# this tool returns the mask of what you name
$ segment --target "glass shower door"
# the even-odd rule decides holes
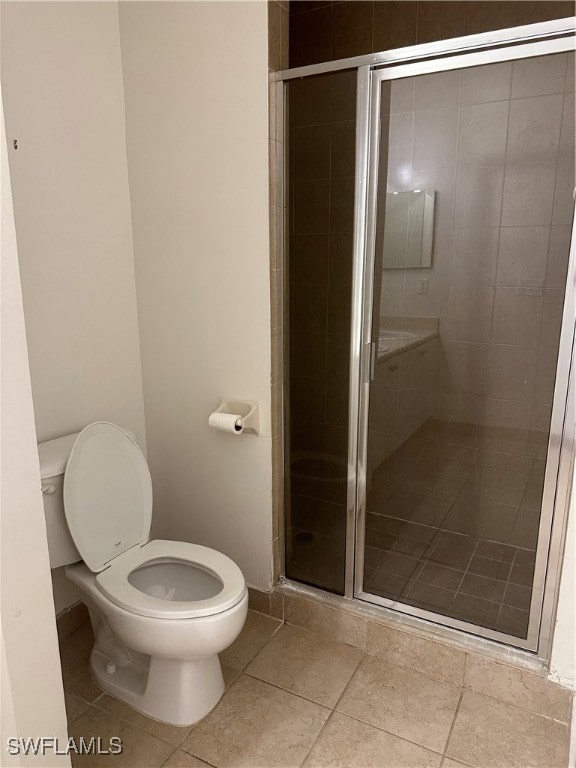
[[[542,506],[544,483],[555,483],[554,468],[547,457],[573,215],[574,163],[574,54],[570,52],[472,66],[397,79],[390,73],[376,73],[379,105],[373,176],[377,178],[372,244],[369,248],[371,305],[365,313],[364,340],[371,343],[371,374],[363,392],[365,420],[361,425],[363,489],[360,494],[356,558],[356,595],[364,599],[525,647],[533,645],[540,614],[551,511]]]
[[[285,431],[285,458],[286,575],[290,578],[343,595],[345,585],[348,453],[349,365],[354,209],[354,172],[356,105],[356,72],[344,71],[290,81],[287,86],[289,140],[287,189],[289,202],[287,292],[287,372]]]

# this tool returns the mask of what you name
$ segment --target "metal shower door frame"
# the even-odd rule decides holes
[[[572,237],[550,433],[527,639],[522,639],[364,592],[363,580],[366,507],[366,480],[375,243],[380,118],[380,89],[385,81],[576,50],[574,36],[521,43],[525,39],[533,40],[535,25],[531,25],[531,34],[506,41],[504,47],[454,54],[454,41],[446,41],[444,48],[437,42],[430,58],[411,63],[394,64],[383,69],[368,61],[357,69],[356,163],[350,365],[348,485],[345,596],[387,608],[479,636],[547,656],[549,652],[563,550],[566,516],[565,501],[571,476],[565,472],[559,476],[561,452],[566,450],[565,420],[574,336],[574,316],[576,272],[576,229],[573,222]],[[422,46],[415,46],[413,50],[423,57]],[[483,49],[482,36],[472,36]],[[573,36],[576,27],[572,18],[571,31]],[[461,49],[469,49],[461,38]]]

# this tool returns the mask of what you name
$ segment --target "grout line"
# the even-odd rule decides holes
[[[277,683],[273,683],[268,680],[257,677],[253,674],[246,672],[242,672],[241,675],[270,687],[301,699],[325,710],[332,711],[332,707],[329,705],[321,703],[302,694],[289,689],[282,686]]]
[[[174,747],[173,742],[162,736],[149,730],[145,726],[136,724],[124,716],[115,714],[104,707],[94,704],[93,706],[99,711],[111,718],[119,721],[130,727],[142,732]],[[176,726],[153,718],[138,710],[122,700],[111,694],[106,694],[115,701],[130,708],[131,712],[164,726],[179,728],[186,732],[183,736],[182,740],[179,744],[174,748],[179,750],[191,731],[197,724],[197,722],[191,726]]]
[[[333,711],[343,715],[349,718],[370,726],[378,730],[392,735],[398,738],[426,749],[436,754],[441,754],[424,745],[406,738],[367,721],[338,709],[338,707],[341,701],[356,675],[361,664],[365,657],[378,658],[383,657],[377,657],[364,651],[355,670],[343,690],[334,707]],[[425,673],[422,673],[410,667],[403,667],[403,665],[397,665],[402,668],[411,670],[428,677]],[[428,678],[438,682],[445,682],[439,681],[433,678]],[[461,685],[453,687],[460,687],[462,691]],[[447,685],[453,685],[449,683]]]
[[[107,694],[103,691],[90,705],[89,703],[87,708],[94,706],[97,710],[105,713],[110,717],[116,717],[123,722],[132,727],[142,731],[166,743],[173,744],[161,736],[148,730],[144,727],[136,724],[121,716],[114,715],[106,708],[97,704],[97,703],[104,695],[108,695],[112,698],[124,704],[127,704],[111,694]],[[270,637],[266,641],[264,645],[257,653],[247,664],[243,669],[239,670],[236,668],[226,665],[235,672],[234,677],[226,687],[223,696],[225,695],[235,681],[243,674],[246,667],[251,663],[283,625],[282,622],[274,631]],[[180,744],[176,749],[181,749],[183,743],[186,739],[188,735],[187,733]],[[135,709],[133,711],[145,717],[149,717]],[[198,723],[191,725],[189,733],[195,728]],[[75,720],[87,711],[86,709],[73,720]],[[185,730],[188,726],[184,726]]]
[[[460,592],[461,588],[466,576],[469,572],[469,568],[472,561],[478,548],[480,542],[481,541],[477,540],[474,548],[469,555],[468,561],[466,567],[463,572],[463,574],[458,586],[455,591],[454,601]],[[460,593],[467,597],[471,597],[469,595],[465,595],[465,593]]]
[[[167,757],[165,761],[162,764],[161,768],[162,768],[167,765],[168,762],[171,758],[178,750],[178,748],[175,748]]]
[[[67,717],[67,731],[69,731],[70,726],[86,713],[90,708],[93,704],[87,704],[85,709],[84,709],[73,718],[69,721]]]
[[[440,757],[442,757],[442,753],[435,750],[430,747],[418,742],[400,735],[394,731],[388,730],[380,726],[352,714],[335,709],[334,711],[343,716],[368,726],[383,733],[388,734],[400,740],[416,746]]]
[[[359,652],[359,658],[342,692],[338,698],[337,703],[338,703],[353,676],[356,672],[366,652],[361,649],[343,642],[334,640],[331,638],[323,636],[313,631],[297,625],[289,625],[301,631],[312,635],[318,639],[324,640],[346,646],[346,647]],[[329,705],[321,703],[291,689],[286,688],[281,685],[259,677],[244,670],[240,673],[278,689],[296,696],[324,708],[331,709],[335,709]],[[263,649],[261,649],[252,661],[254,661]]]
[[[217,768],[217,766],[209,761],[205,757],[200,758],[199,756],[194,754],[195,753],[190,752],[182,746],[175,749],[167,759],[165,763],[163,763],[163,767],[167,765],[168,760],[178,751],[182,751],[187,755],[191,756],[205,763],[212,768]],[[195,724],[198,725],[199,723]]]
[[[322,725],[316,736],[313,740],[301,764],[304,767],[307,760],[328,724],[332,718],[336,710],[332,709],[330,713]]]
[[[521,711],[546,720],[552,721],[570,728],[570,722],[568,721],[559,719],[535,710],[524,707],[512,702],[484,692],[468,686],[463,686],[463,692],[467,691],[471,693],[514,708]],[[568,691],[571,689],[561,689]]]
[[[454,716],[447,738],[442,754],[442,764],[447,755],[447,751],[457,718],[459,713],[462,700],[465,690],[462,686],[460,695]]]
[[[334,714],[337,710],[337,707],[341,700],[345,692],[348,688],[352,679],[354,678],[359,667],[364,657],[365,652],[361,650],[361,654],[357,664],[334,705],[331,710],[331,712],[324,723],[313,742],[306,756],[305,760],[306,760],[314,748],[324,730]]]
[[[254,655],[244,666],[241,670],[236,670],[240,675],[252,664],[268,645],[275,636],[282,628],[285,624],[285,620],[276,620],[281,622],[279,624],[272,633]]]
[[[460,689],[464,688],[463,683],[456,683],[436,677],[434,677],[429,673],[416,668],[416,667],[407,665],[396,661],[392,666],[402,669],[414,672],[434,682]],[[381,660],[385,663],[392,664],[385,657],[377,654],[364,651],[364,655]],[[460,651],[468,656],[468,652],[461,649],[451,649],[457,652]],[[427,642],[437,642],[431,640]],[[443,646],[445,647],[452,648],[449,646]]]

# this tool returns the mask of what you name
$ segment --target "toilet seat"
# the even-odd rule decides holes
[[[116,425],[108,422],[95,422],[83,429],[76,438],[68,459],[64,477],[63,494],[65,516],[73,540],[84,562],[94,572],[103,571],[112,560],[135,546],[147,542],[150,530],[152,513],[152,483],[146,459],[133,437]]]
[[[113,560],[110,566],[96,575],[96,583],[101,592],[117,605],[131,612],[144,616],[167,619],[181,619],[196,618],[213,615],[230,609],[242,599],[246,590],[244,578],[239,568],[230,558],[215,550],[191,543],[162,540],[153,540],[141,546],[134,547]],[[153,596],[142,591],[131,584],[128,579],[131,573],[144,566],[160,561],[175,562],[187,564],[205,571],[219,580],[222,584],[221,590],[215,595],[206,599],[187,601],[175,601]]]
[[[243,599],[246,589],[243,574],[232,560],[216,550],[186,542],[159,540],[148,541],[152,511],[152,483],[146,460],[133,437],[116,425],[108,422],[97,422],[88,426],[77,436],[65,470],[63,494],[66,519],[74,542],[86,566],[94,573],[97,587],[112,602],[129,612],[143,616],[167,619],[185,619],[210,616],[230,609]],[[198,596],[198,599],[172,600],[169,591]],[[130,581],[130,576],[147,565],[151,566],[150,572]],[[155,565],[164,565],[163,569],[154,569]]]

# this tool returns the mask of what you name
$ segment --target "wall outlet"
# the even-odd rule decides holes
[[[421,279],[418,283],[418,288],[417,293],[420,294],[426,294],[428,291],[428,280],[427,278],[425,279]]]

